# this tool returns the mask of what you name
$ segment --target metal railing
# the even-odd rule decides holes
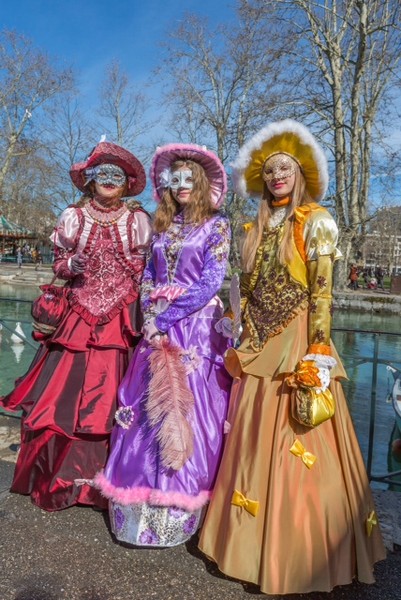
[[[373,336],[373,356],[359,356],[351,362],[348,367],[357,367],[363,364],[372,364],[372,368],[370,402],[369,427],[367,453],[366,458],[366,467],[369,480],[378,482],[387,483],[401,488],[401,470],[378,474],[372,472],[374,443],[376,424],[377,389],[378,379],[378,369],[379,365],[383,365],[390,366],[390,361],[379,358],[379,354],[380,338],[384,336],[388,337],[401,338],[401,333],[387,332],[372,330],[360,330],[352,328],[333,327],[331,332],[348,333]],[[25,324],[31,324],[31,321],[4,319],[0,317],[0,324],[7,330],[12,333],[19,335],[9,324],[19,322]],[[31,300],[21,300],[13,298],[0,298],[0,301],[27,302],[31,303]],[[19,336],[26,343],[32,347],[36,348],[39,346],[25,337]],[[391,367],[397,365],[396,369],[401,371],[401,360],[399,361],[391,361]],[[398,477],[400,481],[394,479]]]
[[[368,444],[366,463],[366,468],[369,480],[378,482],[387,483],[401,488],[401,482],[394,479],[401,476],[401,470],[398,470],[381,474],[372,473],[374,441],[376,425],[377,387],[378,381],[378,366],[383,365],[390,366],[389,360],[379,358],[379,354],[380,338],[384,336],[388,337],[401,338],[401,333],[387,332],[372,330],[359,330],[351,328],[332,327],[332,332],[354,333],[373,336],[373,356],[360,356],[351,363],[351,367],[359,366],[363,364],[372,364],[370,406]],[[391,361],[391,366],[398,365],[397,371],[401,370],[401,361]]]
[[[7,324],[10,323],[17,324],[15,323],[27,324],[31,325],[33,321],[18,320],[10,319],[6,319],[0,318],[0,325],[5,329],[11,334],[16,336],[23,342],[27,344],[31,347],[36,349],[38,346],[31,341],[24,335],[15,330],[16,329]]]

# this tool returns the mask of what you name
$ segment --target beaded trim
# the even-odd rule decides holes
[[[285,206],[277,208],[273,211],[273,213],[269,220],[269,226],[272,228],[276,227],[284,222],[285,219],[287,214],[287,208],[288,207]]]
[[[107,227],[116,223],[122,216],[127,210],[125,203],[116,208],[103,208],[98,205],[95,200],[91,200],[85,207],[94,222],[103,227]]]

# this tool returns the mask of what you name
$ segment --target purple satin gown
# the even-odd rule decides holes
[[[192,394],[195,402],[187,418],[193,433],[193,453],[179,469],[163,467],[159,442],[156,438],[161,424],[150,425],[146,407],[151,376],[149,360],[154,349],[145,339],[138,346],[119,389],[119,408],[112,436],[110,457],[103,472],[96,475],[96,484],[110,501],[111,527],[117,539],[140,546],[172,546],[182,543],[196,531],[204,509],[211,495],[222,452],[224,426],[231,383],[231,379],[224,367],[223,356],[230,342],[215,330],[214,326],[223,314],[223,306],[216,294],[221,287],[226,270],[229,249],[230,231],[227,219],[219,214],[202,225],[185,224],[179,214],[168,230],[155,236],[152,248],[152,256],[145,270],[141,291],[145,318],[156,317],[156,326],[180,352],[179,356],[186,369],[185,382]]]

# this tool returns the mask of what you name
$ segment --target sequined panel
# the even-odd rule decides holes
[[[173,283],[178,261],[180,255],[184,244],[185,239],[194,228],[194,224],[187,224],[183,222],[182,214],[178,214],[165,234],[165,243],[164,248],[168,269],[169,281]]]
[[[109,511],[112,531],[116,538],[121,541],[138,546],[159,547],[171,547],[181,544],[189,539],[198,529],[204,508],[189,512],[181,508],[176,507],[150,506],[146,504],[132,504],[127,506],[111,502]]]
[[[307,303],[309,298],[309,292],[299,284],[291,280],[287,269],[279,263],[277,256],[277,249],[283,236],[283,225],[265,231],[262,241],[263,246],[261,267],[257,283],[250,297],[245,310],[245,318],[252,334],[252,345],[257,349],[261,348],[268,339],[280,333],[283,329]]]

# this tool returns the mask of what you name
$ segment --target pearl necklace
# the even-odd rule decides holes
[[[116,223],[127,210],[125,204],[123,204],[117,208],[103,208],[100,206],[92,199],[85,207],[94,222],[102,227],[107,227]]]

